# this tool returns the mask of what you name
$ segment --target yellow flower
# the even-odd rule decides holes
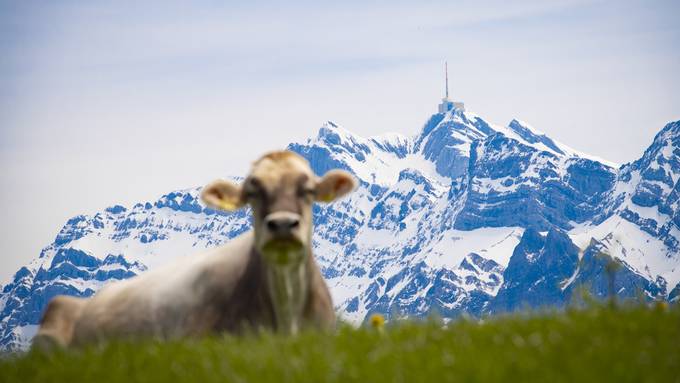
[[[372,327],[381,330],[384,326],[385,320],[383,316],[380,314],[373,314],[370,318],[370,323]]]

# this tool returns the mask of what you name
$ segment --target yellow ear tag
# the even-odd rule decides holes
[[[329,202],[333,201],[334,197],[334,195],[333,193],[330,193],[323,195],[319,197],[319,200],[322,202]]]
[[[219,207],[224,210],[231,211],[235,210],[239,207],[236,204],[230,201],[223,201],[225,200],[221,201]]]

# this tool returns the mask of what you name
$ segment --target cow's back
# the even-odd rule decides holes
[[[109,284],[92,297],[83,308],[75,326],[72,342],[76,345],[113,338],[134,338],[145,337],[172,338],[209,332],[217,319],[212,300],[220,299],[219,294],[230,295],[234,285],[242,274],[247,262],[247,251],[252,241],[252,235],[247,233],[224,245],[199,254],[179,259],[168,265],[142,274],[130,279]]]

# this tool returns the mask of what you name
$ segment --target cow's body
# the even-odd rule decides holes
[[[49,304],[34,343],[41,346],[56,343],[62,346],[77,345],[114,338],[155,337],[165,339],[188,336],[197,336],[225,331],[234,333],[265,328],[287,333],[295,333],[304,326],[330,330],[335,324],[335,316],[329,292],[311,252],[311,217],[308,231],[303,230],[304,244],[290,247],[290,232],[281,243],[281,236],[276,236],[265,245],[277,245],[264,248],[268,257],[263,256],[263,247],[258,245],[257,218],[254,229],[221,246],[201,254],[182,258],[170,264],[129,279],[109,284],[90,298],[57,297]],[[268,215],[276,219],[282,214],[279,210]],[[270,227],[280,228],[268,223]]]

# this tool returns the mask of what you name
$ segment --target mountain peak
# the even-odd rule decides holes
[[[598,162],[612,168],[619,168],[619,164],[588,154],[581,152],[551,138],[544,132],[521,120],[517,119],[513,119],[506,128],[499,128],[501,132],[524,143],[534,147],[540,150],[547,151],[559,156],[578,157]]]
[[[339,144],[343,142],[349,141],[354,142],[357,140],[358,136],[351,132],[345,129],[338,124],[334,122],[329,120],[324,123],[319,130],[317,136],[317,140],[324,141],[333,144]]]
[[[672,122],[665,125],[665,126],[655,137],[654,141],[667,140],[671,140],[675,142],[680,142],[680,120]]]
[[[532,134],[542,136],[546,136],[545,132],[542,131],[538,129],[524,121],[519,119],[513,118],[509,124],[508,125],[510,128],[517,129],[529,130]]]
[[[568,154],[543,132],[522,121],[515,119],[513,119],[507,127],[530,144],[537,144],[540,146],[545,146],[546,149],[560,155]]]

